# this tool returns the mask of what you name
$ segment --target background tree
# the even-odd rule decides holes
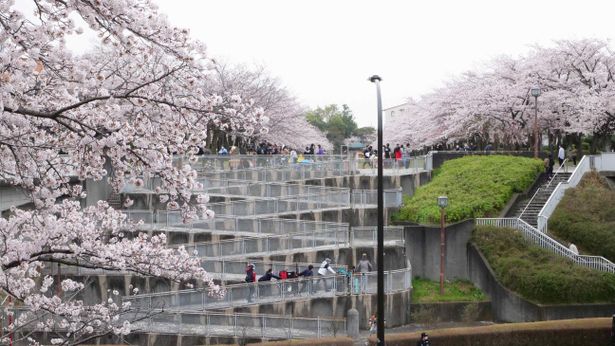
[[[323,108],[319,107],[313,110],[306,112],[305,117],[309,123],[316,127],[325,133],[327,138],[333,145],[336,149],[343,145],[346,139],[351,137],[356,129],[358,128],[351,110],[346,104],[342,105],[341,109],[336,104],[330,104]]]

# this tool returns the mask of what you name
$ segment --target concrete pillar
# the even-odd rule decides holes
[[[349,310],[348,309],[346,322],[347,332],[347,336],[356,339],[359,337],[359,311],[354,308]]]

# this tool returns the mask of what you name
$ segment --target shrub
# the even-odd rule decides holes
[[[549,220],[549,231],[553,233],[559,238],[565,241],[574,243],[581,251],[605,257],[615,262],[615,191],[611,190],[602,180],[598,173],[590,172],[585,175],[578,187],[568,189]]]
[[[397,220],[424,223],[439,223],[440,212],[437,202],[437,197],[441,195],[447,195],[449,199],[449,205],[446,210],[448,222],[455,222],[470,218],[490,216],[502,209],[515,192],[522,192],[531,185],[536,177],[543,169],[543,163],[539,160],[521,157],[493,155],[494,156],[469,156],[445,162],[434,174],[432,181],[423,187],[418,188],[414,196],[405,198],[404,203],[398,214],[393,217]]]
[[[594,303],[603,302],[615,302],[615,275],[596,271],[576,265],[571,261],[528,243],[519,232],[513,229],[482,226],[475,228],[472,239],[484,255],[501,283],[530,301],[545,304]]]

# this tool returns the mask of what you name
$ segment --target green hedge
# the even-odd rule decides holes
[[[611,190],[596,172],[590,172],[584,176],[579,186],[567,190],[565,195],[549,220],[549,231],[554,233],[558,238],[574,243],[582,252],[605,257],[615,262],[615,191]]]
[[[441,167],[434,172],[434,177],[430,183],[417,189],[416,193],[410,198],[405,198],[404,204],[399,212],[393,218],[398,221],[408,221],[426,224],[439,222],[440,216],[440,211],[437,205],[437,196],[444,195],[449,196],[449,204],[446,210],[448,222],[455,222],[471,218],[490,216],[494,215],[505,206],[514,192],[521,192],[528,188],[543,169],[543,163],[539,160],[521,157],[494,155],[491,156],[469,156],[445,162]]]
[[[431,344],[441,346],[521,346],[530,345],[553,346],[602,345],[610,345],[611,318],[589,318],[587,319],[564,320],[522,323],[511,323],[486,326],[454,328],[434,330],[427,330]],[[387,346],[398,346],[415,345],[419,339],[421,332],[408,333],[386,334],[385,339]],[[376,338],[372,336],[368,338],[370,346],[376,345]]]
[[[474,230],[472,239],[484,255],[501,283],[505,286],[531,301],[544,304],[558,304],[615,302],[615,275],[596,271],[576,265],[572,262],[527,242],[518,231],[512,229],[481,226]]]

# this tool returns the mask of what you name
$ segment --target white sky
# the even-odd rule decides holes
[[[403,103],[407,97],[417,97],[441,85],[444,81],[469,69],[478,68],[491,58],[504,54],[516,56],[525,53],[533,43],[548,44],[555,39],[592,37],[606,39],[615,36],[613,21],[615,1],[527,1],[523,0],[505,1],[404,1],[312,0],[308,1],[236,0],[154,0],[174,24],[189,28],[194,36],[206,43],[211,54],[232,63],[264,64],[305,104],[312,107],[333,103],[350,105],[360,126],[376,125],[375,87],[365,79],[374,73],[382,77],[383,107],[388,107]]]
[[[193,36],[207,44],[210,54],[231,63],[263,64],[304,104],[311,107],[333,103],[350,105],[360,126],[376,125],[375,86],[366,80],[369,75],[380,74],[384,108],[402,103],[409,97],[418,97],[442,85],[444,81],[469,69],[476,69],[492,58],[503,54],[516,56],[527,52],[532,44],[548,44],[555,39],[588,37],[606,39],[615,37],[614,23],[615,1],[578,0],[546,1],[534,0],[492,1],[462,0],[440,1],[382,0],[378,1],[348,0],[153,0],[175,25],[189,28]]]

